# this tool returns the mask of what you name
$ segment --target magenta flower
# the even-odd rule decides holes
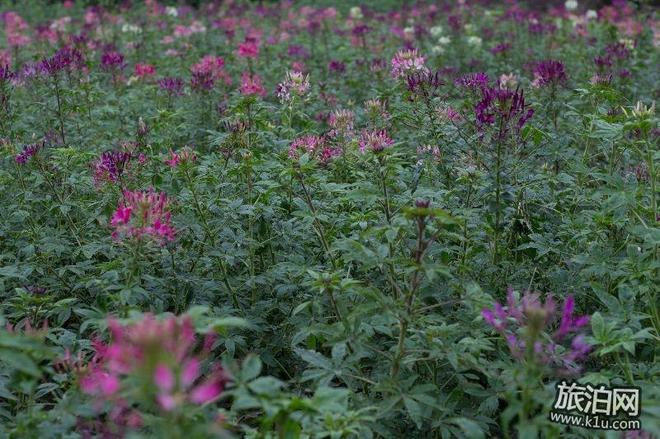
[[[111,71],[120,70],[125,67],[124,59],[124,55],[119,52],[115,51],[109,51],[102,54],[101,60],[101,65],[104,70]]]
[[[425,58],[419,54],[415,48],[410,50],[399,50],[391,60],[391,74],[394,79],[404,77],[416,72],[427,72],[428,70],[425,64]]]
[[[156,72],[156,67],[150,64],[145,64],[137,63],[134,68],[134,75],[139,78],[146,78],[154,76]]]
[[[566,82],[567,78],[564,65],[561,61],[553,60],[545,60],[537,63],[534,69],[534,79],[532,83],[533,87],[541,87],[550,85],[554,86]]]
[[[220,366],[212,366],[211,371],[202,377],[202,363],[209,351],[204,349],[200,355],[193,354],[196,338],[191,319],[187,316],[179,317],[172,316],[164,320],[157,320],[153,315],[147,314],[138,322],[124,326],[112,318],[107,322],[113,339],[107,344],[98,341],[94,342],[96,354],[88,366],[80,370],[80,385],[83,392],[119,405],[124,403],[123,395],[126,390],[130,395],[135,378],[147,379],[151,389],[145,397],[154,399],[163,411],[171,411],[185,404],[201,405],[211,402],[220,396],[229,378]]]
[[[359,139],[359,146],[360,152],[364,153],[366,150],[377,153],[382,152],[386,148],[392,146],[394,142],[389,136],[386,130],[363,130]]]
[[[131,159],[131,155],[129,152],[117,151],[106,151],[95,161],[92,164],[94,182],[97,187],[104,183],[117,183],[128,166]]]
[[[262,97],[266,95],[266,91],[262,84],[261,78],[255,74],[251,74],[248,72],[243,72],[241,84],[240,89],[241,94],[246,95],[257,95]]]
[[[169,202],[165,193],[157,193],[152,190],[146,192],[140,191],[132,192],[124,189],[123,199],[113,215],[110,224],[113,230],[112,237],[117,240],[126,238],[141,239],[148,236],[161,244],[175,240],[175,230],[170,220]]]
[[[30,144],[26,145],[20,153],[15,156],[15,160],[17,164],[24,165],[27,163],[30,158],[34,156],[45,146],[44,142],[40,142],[38,143]]]
[[[566,298],[559,317],[559,326],[553,333],[548,334],[557,319],[557,306],[552,296],[548,296],[543,304],[538,294],[527,292],[518,301],[510,288],[507,294],[507,306],[505,307],[496,302],[491,310],[487,308],[482,311],[482,316],[488,325],[495,329],[506,341],[512,356],[517,359],[522,359],[529,355],[528,345],[530,346],[534,361],[549,368],[559,374],[576,374],[579,370],[579,363],[585,359],[591,348],[585,341],[584,336],[581,332],[589,322],[589,316],[574,316],[574,300],[571,295]],[[570,334],[574,334],[567,346],[558,344]]]
[[[247,40],[240,44],[236,52],[237,56],[244,58],[251,58],[249,59],[257,58],[259,53],[259,47],[254,40]]]
[[[182,96],[183,92],[184,81],[180,78],[170,77],[159,79],[158,83],[159,87],[166,92],[170,97],[177,96]]]

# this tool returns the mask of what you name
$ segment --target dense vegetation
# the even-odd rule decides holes
[[[653,9],[619,0],[598,10],[586,10],[573,0],[544,12],[528,10],[515,2],[444,1],[338,8],[289,3],[205,2],[197,9],[148,1],[89,7],[74,3],[0,2],[0,420],[0,438],[147,437],[384,438],[517,437],[652,437],[660,434],[659,301],[658,120],[656,116],[660,34]],[[574,379],[584,383],[641,387],[641,431],[624,433],[563,426],[548,419],[557,382]]]

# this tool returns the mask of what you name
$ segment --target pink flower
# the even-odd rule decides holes
[[[135,76],[139,78],[145,78],[154,76],[156,72],[156,70],[154,66],[150,64],[143,64],[139,63],[135,65],[134,72]]]
[[[418,53],[416,49],[410,50],[399,50],[391,60],[391,74],[394,79],[404,77],[416,72],[427,72],[429,71],[425,64],[425,58]]]
[[[259,52],[259,48],[255,41],[247,40],[240,44],[236,52],[237,56],[244,58],[257,59]]]
[[[203,404],[208,402],[214,399],[219,396],[222,390],[221,386],[217,383],[213,382],[208,382],[200,385],[193,389],[191,393],[190,398],[191,402],[198,404]]]
[[[171,391],[174,387],[176,383],[176,378],[174,374],[171,369],[167,366],[161,363],[156,368],[154,375],[154,382],[157,386],[161,392],[167,392]]]
[[[251,75],[251,74],[247,72],[243,72],[241,85],[239,91],[244,95],[257,95],[262,97],[266,95],[266,91],[262,84],[261,78],[255,74]]]
[[[528,343],[533,343],[533,360],[539,364],[547,366],[553,371],[561,375],[572,374],[579,372],[579,363],[585,359],[591,348],[585,341],[583,335],[579,332],[589,323],[589,316],[573,317],[574,301],[572,296],[567,297],[562,308],[559,327],[550,338],[542,335],[552,327],[557,318],[557,306],[552,296],[548,296],[544,302],[541,301],[539,294],[527,292],[517,301],[512,290],[510,288],[507,294],[507,308],[496,302],[491,310],[487,308],[482,311],[482,315],[487,324],[492,327],[505,338],[512,356],[517,359],[523,359],[526,355]],[[575,333],[568,346],[558,350],[558,343],[570,333]]]
[[[374,131],[363,130],[360,136],[359,143],[359,148],[362,153],[368,150],[374,152],[380,152],[389,147],[394,143],[392,139],[389,136],[386,130],[372,130]]]
[[[219,365],[211,365],[212,372],[200,379],[201,364],[209,354],[209,351],[202,351],[200,355],[193,353],[197,341],[191,319],[187,316],[177,317],[173,316],[159,321],[152,314],[147,314],[141,320],[131,324],[124,325],[113,319],[107,320],[112,338],[108,345],[98,341],[93,342],[96,353],[87,368],[78,368],[80,378],[79,382],[83,392],[102,399],[114,405],[113,411],[120,411],[126,407],[125,396],[136,396],[135,380],[149,376],[148,391],[140,390],[142,397],[151,398],[165,411],[171,411],[184,404],[199,405],[209,403],[220,396],[229,378]],[[138,389],[146,389],[143,385]]]
[[[145,192],[124,190],[123,194],[124,198],[114,213],[110,224],[113,229],[112,235],[114,239],[128,238],[141,239],[147,235],[161,244],[175,239],[175,230],[170,221],[169,202],[165,193],[156,193],[152,190]]]
[[[179,164],[180,160],[180,156],[172,150],[170,150],[171,157],[169,160],[165,160],[165,163],[169,166],[173,168],[177,166]]]

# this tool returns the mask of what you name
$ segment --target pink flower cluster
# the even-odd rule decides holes
[[[31,42],[31,38],[25,34],[29,27],[26,21],[18,14],[12,11],[9,11],[3,14],[0,14],[0,19],[2,19],[4,23],[4,29],[8,45],[11,47],[19,47],[27,45]]]
[[[106,151],[95,161],[92,164],[94,182],[97,187],[105,183],[116,183],[118,182],[129,163],[131,158],[131,153],[123,151]]]
[[[507,296],[507,307],[496,302],[492,309],[483,309],[482,315],[486,322],[505,338],[512,355],[517,359],[522,359],[529,355],[539,364],[549,366],[559,374],[570,375],[577,373],[580,369],[577,363],[586,358],[591,348],[585,341],[584,335],[580,331],[591,321],[589,316],[574,316],[575,301],[571,295],[567,297],[562,307],[558,325],[552,334],[548,335],[546,331],[554,327],[557,319],[557,305],[552,296],[548,296],[543,304],[538,293],[526,292],[519,301],[515,298],[513,290],[509,289]],[[570,334],[574,334],[565,347],[561,344]]]
[[[169,207],[169,201],[165,193],[157,193],[152,190],[146,191],[134,191],[123,190],[123,198],[111,219],[112,235],[113,239],[130,238],[140,239],[145,236],[149,236],[161,244],[175,239],[175,230],[171,223]]]
[[[325,164],[333,158],[340,156],[344,152],[339,148],[334,148],[326,143],[326,139],[320,136],[312,135],[308,135],[295,139],[291,144],[289,150],[289,157],[294,160],[299,158],[303,154],[307,153],[312,158],[320,161],[320,162]]]
[[[292,94],[299,97],[303,96],[309,91],[310,87],[309,76],[297,71],[287,72],[285,80],[278,85],[277,90],[277,97],[283,102],[287,102],[291,100]]]
[[[185,404],[202,405],[216,400],[221,394],[229,378],[220,366],[213,367],[202,376],[202,368],[210,351],[213,339],[208,335],[201,353],[197,355],[193,352],[197,341],[191,318],[187,316],[172,316],[162,321],[147,313],[140,321],[124,326],[112,318],[108,322],[112,340],[108,344],[98,341],[94,342],[95,354],[88,366],[79,371],[81,389],[87,394],[110,401],[120,406],[125,405],[123,391],[134,391],[128,387],[136,378],[149,385],[145,397],[154,399],[162,410],[171,411]]]
[[[261,78],[256,74],[251,74],[248,72],[243,72],[241,80],[241,84],[240,89],[241,94],[248,96],[251,95],[266,96],[266,91],[262,84]]]
[[[242,58],[248,58],[253,59],[258,57],[259,51],[259,47],[256,42],[252,39],[245,39],[247,40],[240,44],[236,52],[236,55]]]
[[[359,139],[359,146],[360,152],[364,153],[366,151],[377,152],[375,153],[382,152],[386,148],[392,146],[394,142],[389,136],[386,130],[363,130]]]
[[[415,48],[410,50],[399,50],[391,60],[391,76],[394,78],[404,78],[413,73],[418,72],[428,72],[428,69],[425,65],[425,58],[419,54]]]
[[[232,82],[230,75],[224,70],[225,61],[222,57],[210,55],[206,55],[197,63],[190,68],[193,75],[204,76],[209,76],[214,81],[220,80],[226,84],[224,85],[230,85]]]
[[[165,163],[169,166],[173,168],[177,167],[179,164],[193,162],[197,159],[195,152],[189,147],[185,147],[178,152],[170,151],[170,159],[165,160]]]
[[[154,76],[156,72],[155,66],[149,64],[145,64],[137,63],[134,68],[134,75],[139,78],[143,79],[145,78],[149,78]]]

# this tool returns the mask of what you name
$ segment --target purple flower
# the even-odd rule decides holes
[[[503,138],[513,126],[518,132],[534,114],[534,110],[529,107],[525,100],[523,91],[519,88],[514,91],[497,87],[483,87],[481,90],[481,99],[475,106],[475,115],[477,123],[481,128],[487,125],[492,125],[497,121],[501,121],[498,135]]]
[[[116,183],[121,177],[131,158],[131,154],[129,152],[117,151],[106,151],[94,162],[91,164],[94,172],[94,183],[98,186],[105,182],[112,183]]]
[[[199,70],[197,71],[193,71],[190,85],[192,90],[199,91],[207,91],[212,89],[215,83],[213,72],[209,71],[203,71]]]
[[[476,73],[472,73],[466,74],[456,79],[455,83],[456,85],[475,90],[479,90],[480,89],[488,86],[489,79],[487,74],[482,72],[478,72]]]
[[[183,89],[184,83],[181,78],[171,77],[167,77],[159,80],[158,83],[159,87],[163,90],[167,92],[170,97],[175,96],[179,96],[183,94]]]
[[[525,292],[520,300],[516,300],[513,290],[509,289],[507,296],[507,304],[506,308],[495,301],[492,309],[487,308],[482,311],[482,315],[487,324],[504,338],[512,356],[517,360],[521,360],[529,354],[537,364],[544,365],[560,375],[574,374],[580,371],[577,363],[585,359],[591,348],[586,342],[584,336],[581,332],[589,321],[589,316],[581,316],[577,317],[573,315],[575,304],[573,297],[568,295],[563,305],[560,317],[559,327],[551,337],[545,335],[552,327],[557,317],[557,306],[551,295],[546,298],[545,303],[541,301],[539,294],[535,293]],[[558,344],[570,334],[574,334],[567,347]],[[532,346],[531,352],[526,348]]]
[[[103,69],[108,71],[115,70],[119,70],[123,69],[126,65],[124,61],[124,55],[119,52],[115,51],[106,51],[102,56],[101,61],[101,65]]]
[[[344,73],[346,69],[346,67],[344,63],[338,60],[331,60],[328,65],[328,69],[333,72],[338,73]]]
[[[35,155],[44,147],[44,142],[36,143],[26,145],[20,153],[15,156],[15,160],[18,164],[22,165],[26,164],[29,159]]]
[[[511,44],[507,43],[500,43],[490,49],[490,52],[494,55],[500,54],[505,52],[509,50],[511,48]]]
[[[541,87],[549,85],[555,86],[560,83],[564,83],[567,79],[567,77],[564,64],[560,61],[554,60],[545,60],[538,62],[534,68],[534,79],[532,83],[533,87]]]

